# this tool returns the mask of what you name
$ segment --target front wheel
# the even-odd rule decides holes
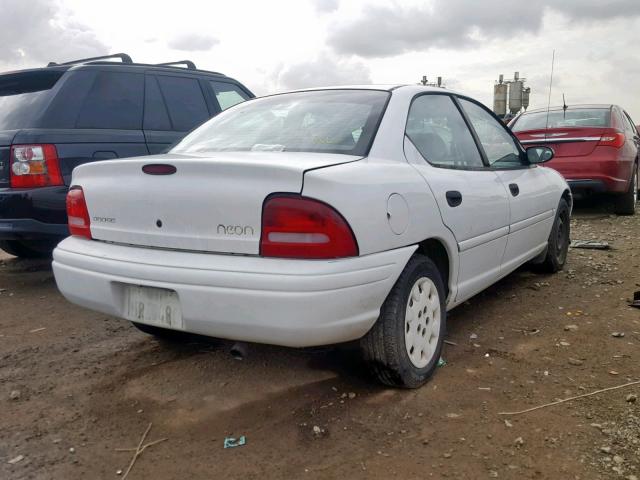
[[[365,359],[369,364],[378,380],[389,386],[408,388],[417,388],[424,384],[434,373],[441,355],[446,327],[446,312],[444,286],[440,272],[434,263],[427,256],[416,254],[411,258],[382,306],[380,316],[374,326],[361,340],[361,346]]]
[[[570,216],[568,204],[563,197],[559,203],[556,217],[549,236],[547,249],[544,260],[540,265],[541,270],[550,273],[555,273],[563,269],[566,262],[570,240]]]
[[[635,214],[638,197],[638,181],[637,166],[634,166],[631,180],[628,191],[617,198],[615,213],[622,215],[631,215]]]

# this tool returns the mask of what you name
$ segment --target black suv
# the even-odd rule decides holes
[[[0,74],[0,247],[11,254],[22,257],[47,256],[60,239],[68,235],[65,199],[73,168],[87,162],[160,153],[181,139],[186,133],[223,110],[255,96],[243,84],[220,73],[198,70],[191,60],[154,65],[133,63],[130,56],[122,53],[59,64],[51,63],[46,67]]]

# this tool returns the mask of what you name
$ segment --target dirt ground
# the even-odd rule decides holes
[[[566,270],[556,275],[540,275],[523,268],[450,313],[445,364],[425,387],[412,391],[387,389],[374,384],[352,350],[331,348],[296,350],[252,344],[247,358],[239,362],[228,354],[230,343],[192,338],[180,344],[161,343],[124,322],[71,305],[57,291],[48,261],[19,261],[4,254],[0,263],[0,479],[121,479],[134,453],[115,450],[135,448],[148,425],[153,424],[146,442],[167,439],[144,450],[127,478],[132,479],[217,479],[434,478],[575,479],[640,478],[640,398],[640,386],[632,386],[520,415],[504,416],[498,412],[519,410],[639,379],[640,310],[627,306],[635,290],[640,290],[640,217],[616,217],[594,203],[577,207],[572,224],[572,239],[605,240],[613,246],[609,251],[571,249]],[[247,445],[224,450],[224,437],[245,435]]]

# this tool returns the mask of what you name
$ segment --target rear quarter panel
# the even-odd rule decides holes
[[[426,183],[417,173],[412,166],[405,162],[367,158],[362,160],[307,172],[304,179],[303,195],[321,200],[333,206],[343,215],[350,225],[358,242],[360,255],[366,255],[416,244],[427,239],[436,239],[445,245],[450,259],[450,298],[455,298],[455,286],[457,282],[458,262],[456,242],[451,233],[443,224],[437,204]],[[388,213],[393,213],[397,222],[392,227]],[[394,195],[390,212],[389,198]],[[406,213],[403,209],[406,204]]]

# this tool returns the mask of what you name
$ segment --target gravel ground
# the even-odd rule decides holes
[[[116,450],[135,448],[148,425],[153,424],[146,441],[167,439],[144,450],[129,475],[128,479],[223,478],[229,479],[300,478],[434,478],[577,479],[640,478],[640,386],[632,386],[519,415],[505,416],[499,412],[519,410],[639,379],[640,310],[627,306],[635,290],[640,290],[640,217],[616,217],[605,206],[589,205],[577,207],[572,223],[572,239],[605,240],[613,246],[607,251],[571,249],[566,269],[557,275],[539,275],[524,267],[450,313],[446,363],[425,387],[412,391],[389,390],[373,383],[352,348],[296,350],[252,344],[248,357],[239,362],[228,355],[229,343],[193,337],[169,345],[139,332],[124,321],[70,305],[58,293],[47,261],[22,261],[3,255],[0,267],[0,479],[117,479],[123,476],[134,452]],[[224,437],[245,435],[245,446],[224,450]]]

